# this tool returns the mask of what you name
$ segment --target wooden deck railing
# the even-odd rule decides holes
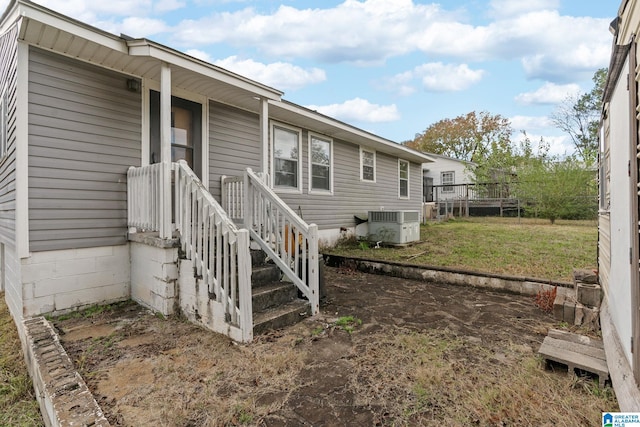
[[[424,197],[424,202],[441,202],[455,200],[482,200],[489,199],[493,200],[504,199],[513,199],[508,184],[504,183],[467,183],[465,184],[439,185],[431,185],[425,186]]]

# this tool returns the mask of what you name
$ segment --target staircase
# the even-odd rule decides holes
[[[310,306],[308,301],[298,298],[298,289],[293,283],[281,281],[282,274],[278,266],[268,261],[266,254],[261,250],[251,250],[252,264],[252,292],[253,328],[254,336],[271,330],[278,329],[295,324],[310,315]]]
[[[223,207],[215,200],[185,162],[182,160],[173,164],[164,163],[130,168],[128,172],[128,225],[139,230],[159,231],[160,239],[169,239],[173,232],[180,237],[181,255],[178,265],[178,294],[165,296],[175,298],[182,312],[188,319],[240,342],[250,342],[254,334],[296,323],[302,318],[319,312],[319,297],[318,229],[315,224],[308,224],[287,206],[265,183],[265,178],[247,169],[242,179],[233,178],[223,182],[223,187],[229,187],[235,191],[223,192]],[[256,245],[261,251],[250,251],[251,245]],[[240,228],[233,220],[242,220]]]

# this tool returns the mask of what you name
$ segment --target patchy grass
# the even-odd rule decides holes
[[[362,320],[357,318],[353,316],[342,316],[336,320],[335,325],[336,327],[345,331],[351,334],[354,330],[355,327],[362,324]]]
[[[34,393],[32,383],[26,367],[21,349],[21,345],[15,325],[10,315],[4,299],[4,293],[0,293],[0,425],[25,427],[30,426],[40,426],[44,425]]]
[[[128,304],[128,301],[125,301],[116,303],[100,305],[98,304],[89,306],[89,307],[79,310],[73,310],[67,313],[56,316],[51,316],[49,315],[45,316],[47,320],[51,321],[54,320],[58,321],[62,321],[70,319],[89,318],[95,317],[105,312],[109,312],[114,310],[121,306]]]
[[[446,425],[592,425],[601,418],[601,413],[618,407],[611,387],[601,389],[590,379],[545,371],[543,361],[524,346],[507,343],[503,347],[492,350],[459,337],[447,330],[434,330],[419,332],[397,329],[394,333],[379,335],[376,340],[360,340],[355,352],[354,373],[351,384],[359,405],[381,407],[386,419],[381,421],[386,425],[427,425],[439,421]]]
[[[442,266],[484,272],[541,278],[550,280],[571,281],[573,268],[595,268],[597,264],[597,225],[595,221],[558,221],[552,226],[547,220],[487,217],[458,219],[421,225],[421,242],[406,248],[370,248],[354,240],[346,240],[329,252],[340,255],[362,257],[438,267]]]

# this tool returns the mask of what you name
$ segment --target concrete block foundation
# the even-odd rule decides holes
[[[156,236],[143,233],[130,234],[131,272],[131,299],[153,310],[166,316],[174,314],[177,306],[178,258],[179,239],[162,240]]]

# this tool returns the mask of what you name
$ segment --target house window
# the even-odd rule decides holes
[[[5,90],[0,98],[0,160],[6,157],[8,153],[8,104],[6,92]]]
[[[309,158],[310,164],[310,190],[332,191],[332,140],[309,134],[309,150],[310,154]]]
[[[361,180],[365,181],[376,182],[376,152],[367,150],[361,148],[360,152],[361,168]]]
[[[274,125],[272,129],[273,143],[273,151],[274,187],[282,189],[300,189],[300,177],[301,173],[300,166],[300,131],[279,125]]]
[[[453,186],[455,182],[455,173],[452,171],[448,171],[446,172],[441,172],[441,176],[442,192],[451,192],[455,191]]]
[[[398,163],[399,190],[399,198],[409,198],[409,161],[399,160]]]

